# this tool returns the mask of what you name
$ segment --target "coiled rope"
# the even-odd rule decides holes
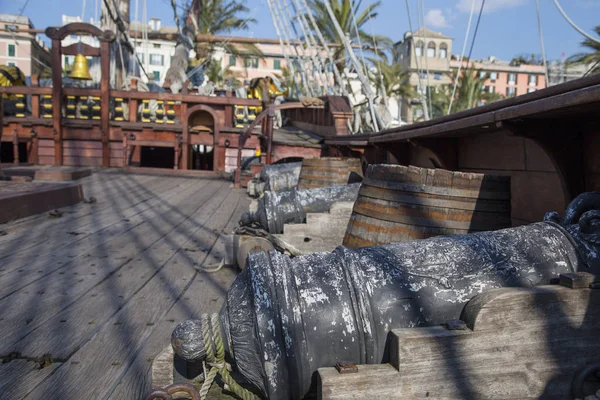
[[[202,327],[202,332],[206,356],[205,366],[210,367],[210,371],[205,369],[204,381],[199,392],[201,400],[205,400],[208,393],[218,373],[230,390],[244,400],[259,400],[257,396],[237,383],[229,373],[231,367],[225,360],[225,353],[224,346],[219,327],[219,315],[216,313],[209,315],[203,313],[201,317]]]

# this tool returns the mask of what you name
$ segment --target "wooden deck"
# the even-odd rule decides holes
[[[154,176],[113,173],[107,170],[82,179],[85,197],[95,197],[97,202],[66,207],[61,218],[50,219],[43,213],[0,226],[0,255],[0,399],[140,399],[151,390],[150,373],[152,359],[168,344],[172,329],[181,320],[220,309],[226,292],[237,273],[236,269],[226,268],[215,274],[198,273],[193,265],[218,262],[214,249],[221,232],[230,232],[250,203],[244,191],[232,188],[231,182],[217,179]]]

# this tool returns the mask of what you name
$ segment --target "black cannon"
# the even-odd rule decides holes
[[[338,359],[360,364],[385,362],[384,358],[387,334],[391,329],[438,325],[460,317],[465,304],[475,295],[494,288],[528,286],[548,284],[560,274],[576,271],[600,273],[600,193],[586,193],[571,203],[563,220],[551,212],[543,222],[503,230],[432,238],[350,250],[340,245],[333,253],[315,253],[292,259],[278,252],[249,254],[248,266],[232,285],[220,317],[222,336],[227,339],[227,351],[233,359],[237,369],[269,399],[301,398],[315,383],[315,373],[319,367],[333,366]],[[184,347],[202,340],[192,331],[175,330],[173,343],[178,354],[186,356]]]
[[[334,202],[352,202],[356,200],[360,187],[360,183],[349,184],[349,185],[310,189],[296,190],[297,189],[281,192],[267,191],[259,201],[258,209],[254,213],[248,212],[243,215],[240,221],[240,225],[247,226],[255,223],[272,234],[282,233],[284,224],[289,223],[301,223],[305,221],[307,213],[327,212]]]

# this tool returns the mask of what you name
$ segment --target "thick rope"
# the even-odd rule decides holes
[[[202,332],[206,354],[206,365],[211,369],[206,374],[204,382],[199,392],[201,400],[205,400],[217,374],[219,374],[224,383],[229,387],[229,390],[244,400],[258,400],[258,397],[238,384],[229,373],[230,366],[225,362],[225,351],[219,327],[220,323],[218,314],[214,313],[209,318],[209,314],[202,314],[201,318],[202,326]]]

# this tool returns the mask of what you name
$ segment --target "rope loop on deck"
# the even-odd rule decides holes
[[[229,387],[229,390],[244,400],[258,400],[258,397],[238,384],[229,373],[231,367],[225,360],[225,350],[220,330],[219,315],[215,313],[210,315],[204,314],[200,317],[202,324],[202,332],[206,354],[206,361],[205,365],[210,367],[207,373],[205,369],[205,379],[199,392],[201,400],[205,400],[217,374],[219,374],[224,383]]]

